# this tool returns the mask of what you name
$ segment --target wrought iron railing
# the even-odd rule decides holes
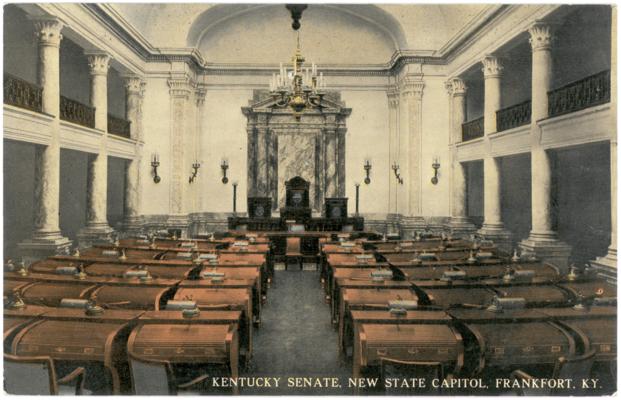
[[[32,83],[8,74],[4,74],[4,103],[23,108],[37,112],[42,112],[42,88]]]
[[[484,136],[484,117],[479,118],[462,124],[462,141],[467,141],[475,139]]]
[[[499,132],[525,125],[530,124],[531,120],[531,101],[528,100],[523,102],[497,111],[496,114],[496,131]]]
[[[608,70],[599,73],[571,83],[557,89],[548,92],[548,112],[550,117],[556,116],[573,112],[597,105],[606,103],[610,101],[610,71]]]
[[[95,126],[95,108],[88,106],[76,101],[60,95],[60,119],[87,127],[94,128]]]
[[[130,128],[131,122],[127,120],[113,116],[113,115],[108,114],[108,118],[107,122],[108,124],[107,128],[109,133],[112,134],[128,138],[130,138]]]

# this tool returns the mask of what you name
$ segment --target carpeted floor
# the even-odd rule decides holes
[[[247,387],[241,390],[239,394],[256,395],[344,395],[351,394],[351,390],[347,388],[347,381],[351,374],[351,362],[344,363],[338,355],[337,332],[331,325],[329,305],[324,303],[324,293],[319,281],[319,273],[315,271],[286,270],[276,272],[275,280],[268,292],[268,300],[262,311],[262,325],[254,334],[254,356],[249,370],[241,375],[248,377],[260,377],[281,378],[278,388],[257,388]],[[342,388],[335,387],[319,388],[288,387],[289,380],[296,377],[305,378],[338,378]],[[303,385],[304,381],[297,381]]]

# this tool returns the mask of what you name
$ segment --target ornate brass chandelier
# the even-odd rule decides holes
[[[323,73],[318,74],[316,65],[312,63],[310,68],[303,68],[305,59],[300,50],[299,31],[298,31],[296,52],[292,58],[292,68],[288,70],[287,66],[280,63],[279,74],[273,74],[270,84],[270,92],[279,107],[290,106],[298,120],[303,111],[308,108],[321,108],[321,101],[324,95],[325,84],[324,80]]]

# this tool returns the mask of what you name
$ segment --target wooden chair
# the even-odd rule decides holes
[[[286,266],[289,264],[289,260],[293,260],[297,264],[299,264],[301,270],[302,266],[303,256],[301,252],[301,239],[298,237],[287,237],[286,242],[285,264]]]
[[[445,378],[443,365],[439,362],[429,362],[407,361],[399,360],[388,358],[380,358],[380,366],[381,382],[385,383],[387,379],[396,378],[399,383],[404,378],[416,377],[419,378],[425,378],[426,388],[417,389],[396,387],[394,388],[385,388],[385,393],[389,395],[411,395],[415,393],[419,393],[440,392],[440,389],[431,387],[431,380],[436,379],[441,380]]]
[[[203,383],[210,376],[205,374],[186,382],[183,382],[175,376],[174,372],[170,363],[166,361],[152,360],[139,358],[130,353],[129,357],[130,371],[135,395],[176,395],[179,391],[191,389],[196,387]]]
[[[53,360],[49,357],[45,356],[27,357],[4,354],[4,388],[7,393],[19,395],[65,395],[74,394],[79,395],[83,394],[85,370],[83,367],[79,367],[61,379],[56,379],[56,370]]]
[[[583,379],[589,378],[594,361],[594,357],[596,353],[596,349],[592,349],[581,355],[575,356],[560,357],[555,364],[553,373],[551,379],[571,379],[575,382],[579,382]],[[518,396],[541,396],[555,394],[568,394],[566,389],[561,389],[557,390],[551,389],[528,389],[524,390],[520,388],[515,390]],[[511,373],[511,379],[520,379],[533,380],[534,377],[522,370],[516,370]],[[577,384],[575,390],[580,390]],[[571,394],[576,394],[573,390]]]

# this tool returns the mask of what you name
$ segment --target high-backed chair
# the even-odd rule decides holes
[[[581,382],[581,380],[589,378],[594,361],[594,357],[596,353],[596,349],[592,349],[583,354],[576,356],[560,357],[555,364],[553,374],[549,379],[570,379],[576,382]],[[539,396],[555,394],[568,394],[566,389],[525,389],[516,389],[516,394],[520,396]],[[511,373],[511,379],[523,379],[532,380],[536,378],[522,370],[516,370]],[[579,385],[576,385],[576,390],[580,390]],[[574,390],[571,394],[576,394]]]
[[[403,394],[412,395],[413,393],[432,392],[434,391],[439,392],[439,388],[433,388],[430,383],[433,379],[437,379],[441,380],[445,378],[443,366],[441,362],[429,362],[407,361],[385,358],[380,358],[380,364],[381,382],[386,382],[387,379],[396,378],[398,383],[403,378],[415,377],[420,378],[425,378],[426,388],[422,388],[415,391],[411,388],[400,388],[399,386],[392,388],[385,388],[386,394],[391,395],[398,395]]]
[[[48,356],[27,357],[4,354],[4,388],[7,393],[19,395],[65,395],[74,394],[79,395],[83,394],[83,390],[85,371],[84,367],[79,367],[61,379],[57,379],[55,366],[53,360]]]
[[[134,391],[135,395],[176,395],[179,391],[184,390],[194,389],[208,379],[210,375],[202,375],[196,378],[186,382],[182,382],[175,375],[170,363],[165,361],[150,360],[137,357],[130,353],[129,358],[130,368]]]
[[[299,263],[301,269],[302,265],[303,256],[301,252],[301,239],[298,237],[287,237],[286,242],[285,264],[288,265],[290,260],[296,263]]]

